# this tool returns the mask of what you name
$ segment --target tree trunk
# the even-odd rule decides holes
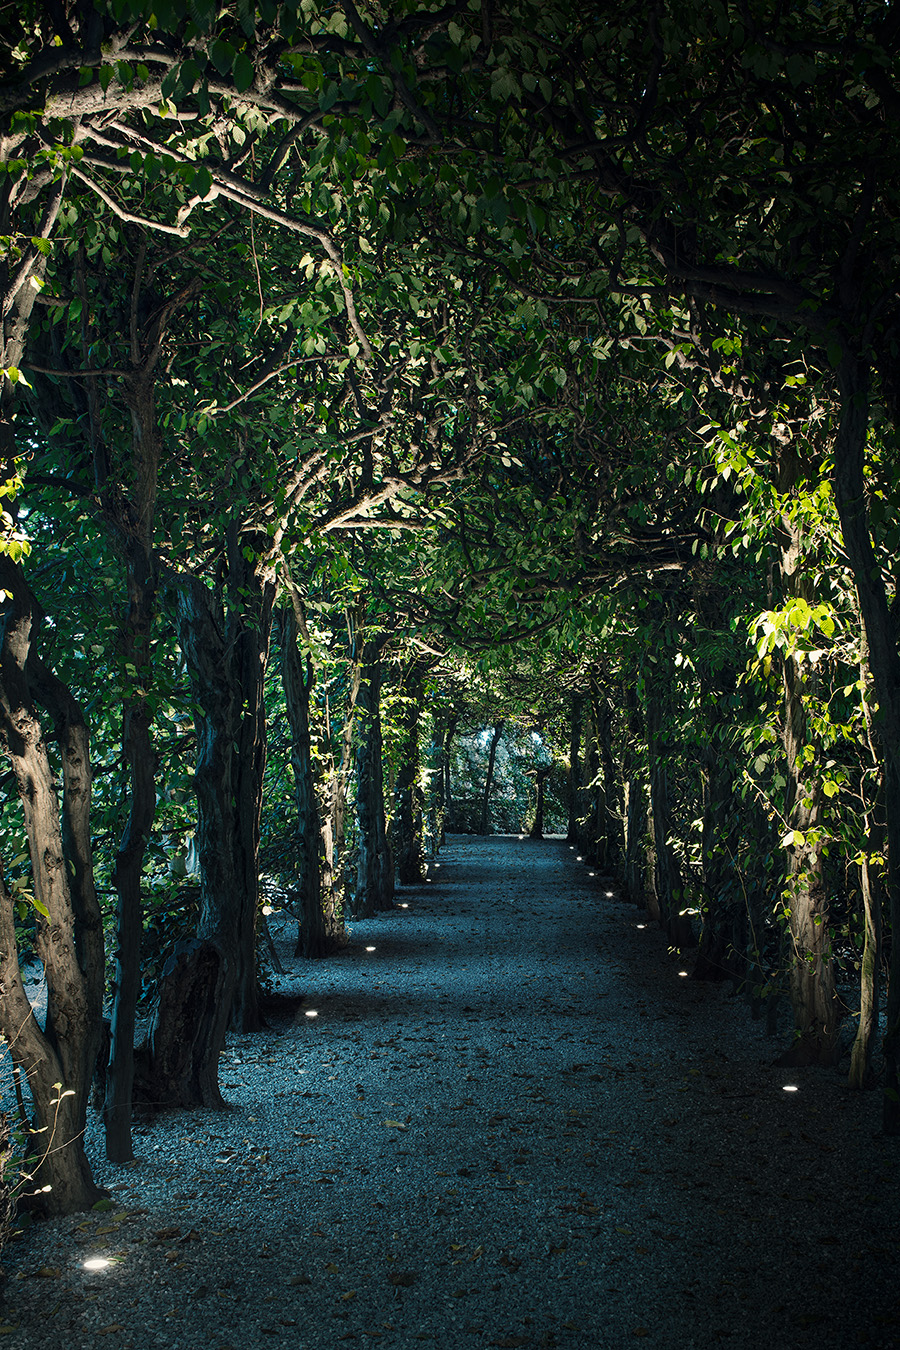
[[[358,736],[356,756],[357,818],[359,832],[357,878],[354,908],[356,916],[362,918],[393,907],[393,861],[388,841],[385,816],[381,726],[379,709],[382,677],[380,655],[382,642],[374,640],[365,643],[360,660],[361,672],[358,699]]]
[[[34,1018],[21,978],[16,947],[13,903],[0,880],[0,1030],[8,1043],[13,1062],[23,1070],[29,1084],[35,1112],[32,1139],[34,1184],[46,1190],[43,1207],[55,1214],[89,1208],[100,1196],[82,1147],[88,1099],[100,1041],[104,969],[102,921],[94,889],[90,829],[91,776],[87,730],[81,709],[65,686],[39,662],[34,643],[41,613],[18,565],[0,553],[0,590],[7,593],[0,639],[0,747],[11,762],[16,779],[29,845],[37,918],[36,947],[44,968],[48,993],[44,1032]],[[34,706],[36,699],[52,714],[62,762],[62,815],[43,731]]]
[[[622,869],[622,882],[625,898],[635,905],[644,905],[644,843],[647,832],[647,789],[638,748],[644,738],[640,706],[632,684],[625,682],[625,704],[627,715],[627,727],[622,754],[622,776],[625,786],[625,857]]]
[[[576,843],[578,836],[579,799],[581,783],[581,768],[580,759],[584,701],[584,695],[574,693],[571,698],[569,763],[568,782],[568,816],[566,842],[572,844]]]
[[[422,691],[426,668],[422,662],[412,662],[404,672],[403,687],[406,700],[401,716],[401,741],[399,749],[399,765],[395,787],[397,806],[396,816],[398,837],[397,859],[399,882],[404,885],[414,885],[423,881],[425,875],[424,852],[423,795],[420,783],[420,744],[419,739]]]
[[[125,398],[132,416],[132,464],[135,479],[126,505],[116,493],[103,492],[113,507],[117,538],[125,560],[127,608],[122,624],[122,654],[125,671],[133,670],[132,683],[123,700],[122,756],[128,767],[131,798],[129,816],[119,844],[113,874],[117,903],[115,970],[104,1113],[107,1155],[112,1162],[125,1163],[134,1157],[131,1129],[134,1074],[134,1034],[136,1009],[141,987],[142,900],[141,887],[144,857],[156,810],[156,759],[152,739],[151,689],[154,681],[151,640],[157,590],[157,565],[152,551],[159,462],[162,446],[156,415],[154,385],[161,330],[158,326],[155,340],[141,368],[125,381]]]
[[[884,766],[884,789],[888,867],[887,882],[892,941],[887,1002],[887,1030],[884,1041],[885,1065],[883,1124],[886,1135],[900,1135],[900,655],[883,579],[869,531],[865,474],[865,453],[868,430],[868,369],[849,352],[844,357],[839,372],[842,403],[840,424],[834,447],[834,490],[846,554],[852,570],[868,647],[868,655],[879,712],[879,737]]]
[[[118,894],[114,986],[104,1112],[107,1157],[113,1162],[125,1163],[134,1157],[131,1129],[134,1070],[134,1037],[136,1009],[141,987],[142,900],[141,889],[144,856],[156,809],[156,758],[151,735],[152,717],[148,697],[151,675],[150,638],[156,591],[155,567],[149,554],[136,545],[128,570],[129,611],[124,624],[124,659],[136,669],[135,691],[124,699],[122,744],[123,758],[128,766],[131,794],[130,811],[116,857],[112,878]]]
[[[198,804],[197,841],[201,887],[201,910],[197,937],[220,945],[226,961],[226,1005],[224,1015],[235,1030],[246,1032],[259,1029],[256,970],[256,921],[258,905],[258,852],[263,778],[266,754],[264,688],[275,587],[273,578],[246,561],[236,526],[231,526],[227,542],[228,592],[223,604],[198,578],[183,577],[178,598],[180,644],[188,667],[195,702],[198,751],[194,785]]]
[[[789,849],[786,899],[788,926],[791,938],[790,987],[795,1026],[794,1041],[782,1057],[784,1064],[835,1063],[840,1054],[838,1011],[821,846],[822,800],[815,781],[808,782],[804,775],[804,754],[808,748],[808,726],[803,698],[804,676],[802,668],[792,653],[785,653],[782,662],[783,714],[781,733],[787,761],[786,820],[801,842]],[[802,570],[802,539],[792,518],[784,516],[781,572],[785,596],[802,597],[806,582]],[[793,458],[784,457],[782,475],[795,473]]]
[[[624,846],[623,827],[624,807],[621,777],[617,772],[613,752],[613,732],[612,703],[609,693],[596,684],[592,691],[597,750],[599,758],[598,772],[602,774],[602,791],[598,793],[597,835],[599,855],[598,860],[606,872],[613,875],[620,875],[623,866]]]
[[[544,836],[545,784],[547,777],[553,772],[553,766],[541,767],[536,772],[536,804],[534,822],[530,831],[529,837],[536,840],[541,840]]]
[[[441,784],[440,797],[440,822],[438,843],[443,844],[445,837],[445,823],[452,812],[452,745],[459,720],[458,713],[450,713],[447,718],[441,743],[440,779]]]
[[[864,630],[861,634],[860,677],[862,685],[862,705],[871,760],[876,776],[876,786],[873,805],[866,811],[867,839],[860,866],[860,879],[863,904],[864,941],[860,967],[860,1013],[858,1027],[851,1054],[849,1085],[858,1090],[873,1086],[875,1080],[872,1059],[879,1028],[881,986],[883,889],[879,869],[872,859],[884,853],[885,845],[883,771],[878,752],[878,736],[866,689],[870,682],[867,645]]]
[[[497,748],[502,737],[506,719],[499,719],[494,725],[490,742],[485,784],[482,801],[482,807],[479,834],[487,836],[489,827],[489,804],[494,772]]]
[[[231,526],[226,541],[227,597],[211,590],[197,577],[182,574],[178,579],[179,640],[191,681],[198,748],[194,784],[198,810],[196,835],[201,891],[197,937],[204,953],[174,982],[201,1020],[191,1039],[192,1061],[181,1066],[174,1095],[167,1097],[172,1078],[153,1046],[170,1044],[183,1013],[176,995],[161,1001],[148,1069],[149,1090],[159,1104],[221,1106],[217,1080],[218,1059],[228,1026],[245,1033],[260,1028],[256,968],[259,832],[266,747],[263,693],[275,590],[273,573],[246,559],[237,527]],[[203,1093],[202,1103],[177,1096],[182,1091],[189,1095]],[[214,973],[210,951],[221,964],[221,973]],[[191,989],[191,968],[202,987]],[[203,992],[215,986],[215,998]]]
[[[292,740],[291,761],[294,773],[297,817],[296,850],[299,885],[297,889],[301,915],[295,954],[310,959],[322,958],[335,950],[333,878],[333,846],[327,859],[327,885],[323,888],[323,855],[329,852],[330,826],[326,812],[320,813],[313,761],[310,719],[310,700],[316,677],[311,653],[301,653],[298,642],[303,616],[298,597],[289,582],[292,606],[283,613],[281,627],[281,670]],[[330,902],[330,912],[326,913],[323,901]]]
[[[682,948],[696,945],[689,918],[681,912],[684,903],[685,889],[678,862],[670,842],[673,829],[669,788],[668,761],[670,752],[665,721],[662,672],[656,669],[646,677],[646,722],[650,788],[650,812],[652,820],[655,860],[654,881],[660,923],[674,947]]]

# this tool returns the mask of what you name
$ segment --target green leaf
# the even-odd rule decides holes
[[[233,78],[238,92],[242,93],[249,89],[253,82],[255,74],[253,65],[249,58],[243,52],[235,57],[233,68]]]
[[[208,55],[213,64],[220,74],[224,76],[230,72],[234,63],[236,55],[235,49],[230,43],[217,39],[211,43],[208,49]]]

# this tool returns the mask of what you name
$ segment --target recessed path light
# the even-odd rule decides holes
[[[315,1018],[319,1015],[317,1010],[310,1009],[305,1011],[305,1016],[308,1018]]]
[[[373,952],[376,950],[375,946],[368,946],[365,948],[366,952]]]
[[[93,1256],[87,1258],[83,1263],[83,1269],[91,1271],[98,1271],[109,1267],[112,1263],[111,1259],[103,1256]]]
[[[783,1091],[788,1092],[796,1092],[800,1089],[795,1085],[789,1084],[787,1085],[783,1085]]]

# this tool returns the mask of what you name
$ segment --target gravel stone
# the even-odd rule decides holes
[[[98,1121],[90,1121],[87,1145],[97,1176],[113,1197],[113,1209],[35,1224],[8,1248],[0,1327],[21,1350],[71,1343],[80,1349],[335,1350],[347,1344],[395,1350],[479,1350],[482,1346],[616,1350],[640,1340],[663,1349],[900,1346],[897,1141],[880,1136],[878,1095],[850,1093],[840,1071],[776,1067],[780,1047],[728,989],[693,983],[661,934],[560,840],[453,837],[442,851],[426,884],[397,893],[405,907],[353,925],[350,947],[325,963],[293,960],[291,934],[275,935],[287,973],[277,988],[304,996],[300,1009],[253,1036],[229,1036],[220,1071],[229,1110],[166,1114],[136,1126],[137,1162],[118,1168],[104,1160]],[[85,1268],[91,1255],[112,1260],[103,1270]]]

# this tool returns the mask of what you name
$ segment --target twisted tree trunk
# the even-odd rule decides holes
[[[18,565],[0,553],[0,592],[6,591],[5,613],[0,634],[0,747],[13,766],[29,844],[37,918],[36,947],[45,972],[48,993],[46,1022],[43,1032],[32,1012],[19,969],[12,898],[0,876],[0,1029],[29,1084],[35,1112],[30,1143],[33,1185],[45,1189],[41,1204],[51,1213],[66,1213],[90,1207],[100,1196],[84,1152],[83,1139],[90,1086],[100,1044],[104,967],[102,922],[93,882],[90,825],[91,776],[88,735],[82,711],[66,686],[40,663],[35,644],[41,613]],[[62,761],[62,813],[36,701],[51,713]]]

